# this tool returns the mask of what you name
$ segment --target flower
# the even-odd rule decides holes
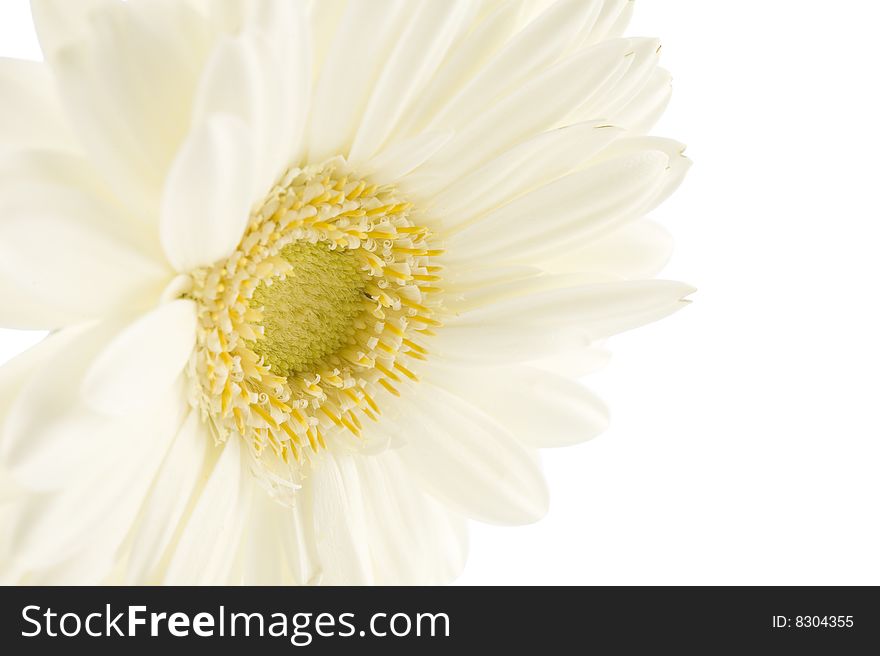
[[[495,0],[224,0],[33,0],[33,12],[46,63],[2,60],[3,119],[0,124],[0,323],[8,327],[52,330],[50,337],[0,369],[2,576],[8,582],[253,583],[433,583],[452,579],[464,563],[467,518],[504,524],[533,522],[549,503],[535,449],[579,443],[604,429],[603,405],[575,381],[598,361],[597,340],[674,312],[692,289],[679,283],[647,279],[666,259],[669,244],[661,229],[641,218],[674,190],[688,168],[679,143],[646,135],[670,95],[668,74],[657,67],[659,45],[651,39],[620,38],[632,5],[626,0],[499,1]]]

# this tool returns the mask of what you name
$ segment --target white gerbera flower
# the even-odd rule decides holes
[[[669,243],[660,229],[640,218],[673,191],[688,168],[679,143],[644,136],[669,99],[669,77],[657,67],[658,43],[648,39],[619,38],[632,5],[628,0],[302,0],[33,0],[34,18],[47,63],[0,61],[0,324],[53,331],[47,339],[0,370],[2,575],[7,582],[324,583],[425,583],[447,581],[459,572],[465,553],[465,517],[508,525],[535,521],[546,511],[547,494],[534,449],[576,443],[596,435],[606,423],[602,404],[575,382],[595,360],[595,341],[674,312],[691,289],[680,283],[646,280],[665,259]]]

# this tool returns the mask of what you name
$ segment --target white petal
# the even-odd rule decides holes
[[[321,583],[331,585],[365,585],[374,583],[374,575],[367,536],[367,521],[362,486],[359,473],[352,456],[328,454],[315,467],[309,482],[304,491],[307,497],[302,501],[310,506],[314,530],[315,549],[321,561]]]
[[[206,455],[214,440],[201,423],[198,413],[192,410],[178,432],[166,455],[142,510],[137,529],[132,540],[132,547],[127,563],[127,579],[132,585],[155,581],[161,563],[190,501],[196,493],[198,484],[203,480]]]
[[[444,216],[443,230],[453,230],[494,208],[557,179],[579,168],[621,134],[621,130],[602,121],[581,123],[542,133],[511,149],[451,185],[432,200],[432,209]]]
[[[87,319],[145,307],[157,299],[171,272],[152,256],[151,245],[142,243],[142,233],[134,229],[123,209],[110,199],[86,162],[76,156],[59,153],[23,151],[3,158],[0,164],[0,276],[3,280],[2,287],[12,289],[14,293],[31,297],[34,304],[61,315]]]
[[[463,125],[491,107],[494,101],[531,78],[533,74],[553,63],[564,53],[584,26],[594,20],[599,8],[598,4],[579,0],[560,0],[532,22],[507,44],[439,114],[430,125],[432,130],[450,129]]]
[[[350,0],[323,0],[319,2],[311,2],[309,9],[309,32],[311,36],[311,40],[313,72],[316,78],[319,76],[329,52],[334,44],[334,38],[340,26],[341,19]]]
[[[68,329],[61,333],[68,342],[63,349],[59,349],[52,359],[37,367],[10,408],[3,429],[0,451],[4,465],[19,483],[34,489],[55,489],[61,487],[77,476],[79,470],[128,435],[115,436],[112,421],[85,408],[78,394],[80,382],[93,358],[118,329],[117,325],[105,324],[100,326]]]
[[[284,555],[292,581],[300,585],[312,585],[320,580],[320,560],[316,551],[314,536],[314,525],[311,512],[306,501],[297,504],[291,509],[286,509],[282,514],[282,521],[279,525]]]
[[[445,146],[452,137],[452,133],[424,133],[409,139],[402,140],[383,150],[375,157],[363,165],[362,169],[365,175],[375,175],[378,179],[391,182],[396,182],[403,188],[405,184],[405,176],[415,170]]]
[[[680,155],[681,145],[660,139],[652,143],[639,139],[626,139],[611,145],[594,165],[556,181],[501,207],[455,235],[448,243],[449,257],[454,260],[534,261],[536,256],[551,257],[565,249],[608,231],[651,210],[678,186],[687,168],[687,160]]]
[[[125,198],[142,210],[143,221],[152,221],[166,171],[189,127],[193,93],[209,45],[206,21],[186,3],[175,0],[135,0],[131,2],[98,2],[98,7],[86,13],[80,10],[68,36],[58,20],[38,20],[38,28],[49,65],[54,71],[61,97],[74,130],[120,198]],[[54,9],[76,3],[51,2]],[[55,13],[41,10],[37,15]]]
[[[11,527],[13,550],[17,558],[35,568],[48,566],[75,556],[93,565],[95,556],[104,556],[106,564],[111,562],[129,531],[171,440],[179,428],[186,407],[182,383],[168,392],[161,402],[145,411],[115,422],[108,434],[117,442],[108,441],[106,450],[76,466],[76,475],[71,484],[56,492],[30,495],[21,501],[17,518]],[[75,450],[56,452],[55,458],[67,460],[76,455]]]
[[[411,137],[423,132],[430,121],[469,80],[486,65],[514,32],[519,23],[522,10],[522,2],[502,2],[492,9],[489,15],[470,31],[455,42],[445,60],[430,82],[414,101],[398,125],[397,134],[399,138]]]
[[[0,368],[0,438],[3,434],[3,423],[9,409],[20,393],[25,384],[31,379],[35,372],[44,367],[63,349],[80,334],[83,328],[62,330],[52,333],[44,339],[19,355],[4,363]]]
[[[497,156],[524,140],[553,127],[579,103],[593,95],[601,93],[605,83],[612,79],[618,69],[627,66],[626,55],[630,47],[629,40],[617,40],[600,44],[566,59],[542,73],[489,109],[477,107],[460,126],[455,138],[418,173],[427,179],[416,187],[419,194],[430,196],[446,186],[451,175],[462,177],[489,159]]]
[[[627,67],[624,73],[610,85],[603,89],[602,93],[593,95],[570,113],[566,120],[579,121],[601,118],[613,124],[628,128],[629,126],[620,122],[618,117],[621,110],[641,92],[651,79],[659,61],[660,43],[657,39],[638,38],[630,39],[631,49],[627,54]]]
[[[671,98],[672,90],[670,73],[664,69],[656,68],[650,78],[640,92],[618,111],[615,120],[621,125],[626,126],[629,131],[636,134],[649,132],[663,113]]]
[[[61,49],[73,42],[87,36],[89,27],[88,23],[90,15],[95,11],[114,3],[114,0],[78,0],[74,2],[67,0],[31,0],[31,11],[40,43],[45,59],[50,59]]]
[[[117,415],[154,403],[179,376],[191,354],[196,339],[197,311],[195,303],[189,300],[177,300],[165,304],[131,323],[103,349],[87,372],[82,387],[83,395],[89,404],[97,410]]]
[[[425,384],[424,392],[413,402],[411,419],[404,427],[407,445],[398,451],[412,472],[432,494],[458,512],[481,521],[504,524],[521,524],[535,521],[545,514],[548,503],[548,495],[544,479],[531,454],[494,420],[480,410],[439,388]]]
[[[584,45],[591,45],[602,40],[620,36],[624,31],[630,19],[634,3],[633,0],[601,0],[602,8],[595,22],[581,36]]]
[[[223,445],[221,454],[190,515],[186,520],[178,542],[175,547],[164,579],[165,583],[179,585],[193,585],[216,584],[227,580],[240,544],[253,486],[245,467],[239,439],[231,438]]]
[[[283,528],[278,524],[291,519],[282,512],[284,509],[265,494],[258,492],[254,497],[247,520],[242,543],[242,584],[264,586],[285,584],[285,568],[286,560],[280,533]]]
[[[21,149],[47,148],[76,151],[77,146],[68,128],[54,88],[48,67],[42,63],[0,58],[0,95],[3,99],[0,109],[0,152]]]
[[[421,0],[411,10],[410,19],[397,39],[397,43],[375,85],[361,120],[350,152],[349,161],[356,164],[373,156],[393,131],[408,105],[435,71],[455,39],[459,36],[471,17],[475,6],[472,0]]]
[[[379,456],[356,459],[363,493],[372,561],[377,585],[434,585],[447,583],[457,577],[463,567],[467,549],[467,523],[459,516],[452,514],[440,503],[424,493],[415,483],[398,455],[392,451]]]
[[[171,169],[163,197],[160,221],[160,236],[169,260],[178,271],[184,272],[200,266],[207,266],[230,254],[241,239],[249,218],[249,210],[254,201],[253,192],[254,153],[248,130],[240,119],[215,116],[196,128],[186,142]]]
[[[448,322],[434,340],[434,348],[437,354],[461,364],[478,366],[482,363],[524,362],[582,345],[584,339],[597,340],[650,322],[671,314],[686,304],[685,297],[694,292],[692,287],[677,282],[650,280],[642,281],[592,284],[576,287],[546,290],[507,299],[481,309],[470,312]]]
[[[17,284],[11,277],[0,274],[0,327],[24,330],[38,330],[55,329],[74,324],[79,318],[75,313],[61,309],[55,308],[50,304],[38,300]]]
[[[294,81],[295,73],[304,78],[308,62],[287,62],[295,56],[290,53],[278,54],[276,46],[281,47],[298,36],[290,33],[281,44],[274,44],[263,31],[254,30],[232,37],[226,37],[220,40],[207,64],[196,97],[192,123],[199,125],[215,115],[229,115],[240,119],[247,129],[255,149],[253,189],[255,195],[265,193],[291,162],[291,157],[304,127],[305,111],[302,106],[308,99],[303,97],[303,79]],[[289,15],[291,29],[296,24]],[[303,44],[301,51],[307,52]]]
[[[532,447],[545,448],[570,446],[593,438],[605,430],[608,424],[608,411],[603,402],[574,380],[532,367],[521,366],[462,370],[436,368],[430,375],[431,379],[436,380],[455,395],[479,407],[492,408],[493,416],[519,440]]]
[[[592,271],[622,279],[633,279],[650,278],[660,271],[668,261],[672,251],[672,238],[666,230],[655,222],[644,220],[631,223],[580,247],[565,251],[546,263],[546,268],[550,271],[563,273],[582,271]]]
[[[309,131],[308,150],[310,161],[320,162],[330,157],[348,153],[371,89],[384,65],[399,32],[405,4],[400,0],[372,0],[368,2],[350,2],[346,7],[323,65],[315,91]]]

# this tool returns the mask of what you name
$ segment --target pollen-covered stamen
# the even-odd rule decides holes
[[[324,165],[288,171],[254,214],[239,247],[227,260],[195,272],[192,295],[200,304],[198,345],[190,367],[195,386],[194,400],[219,441],[241,434],[260,465],[261,478],[276,493],[294,490],[310,454],[326,447],[329,440],[360,438],[364,419],[378,420],[383,395],[399,395],[402,386],[417,380],[417,364],[429,354],[422,340],[438,325],[438,268],[430,259],[439,254],[427,230],[411,221],[412,205],[398,198],[393,187],[376,185],[347,173],[345,162],[338,159]]]

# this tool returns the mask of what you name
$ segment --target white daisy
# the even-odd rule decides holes
[[[46,63],[0,60],[0,325],[53,331],[46,340],[0,369],[1,576],[8,583],[427,583],[447,581],[459,573],[465,554],[466,517],[508,525],[541,518],[548,500],[535,449],[573,444],[596,435],[606,423],[604,406],[574,380],[601,360],[596,341],[674,312],[692,290],[676,282],[648,280],[668,255],[666,233],[641,218],[675,189],[688,167],[680,143],[644,136],[669,100],[669,75],[657,66],[658,42],[620,36],[632,7],[628,0],[265,0],[33,0],[34,16]]]

